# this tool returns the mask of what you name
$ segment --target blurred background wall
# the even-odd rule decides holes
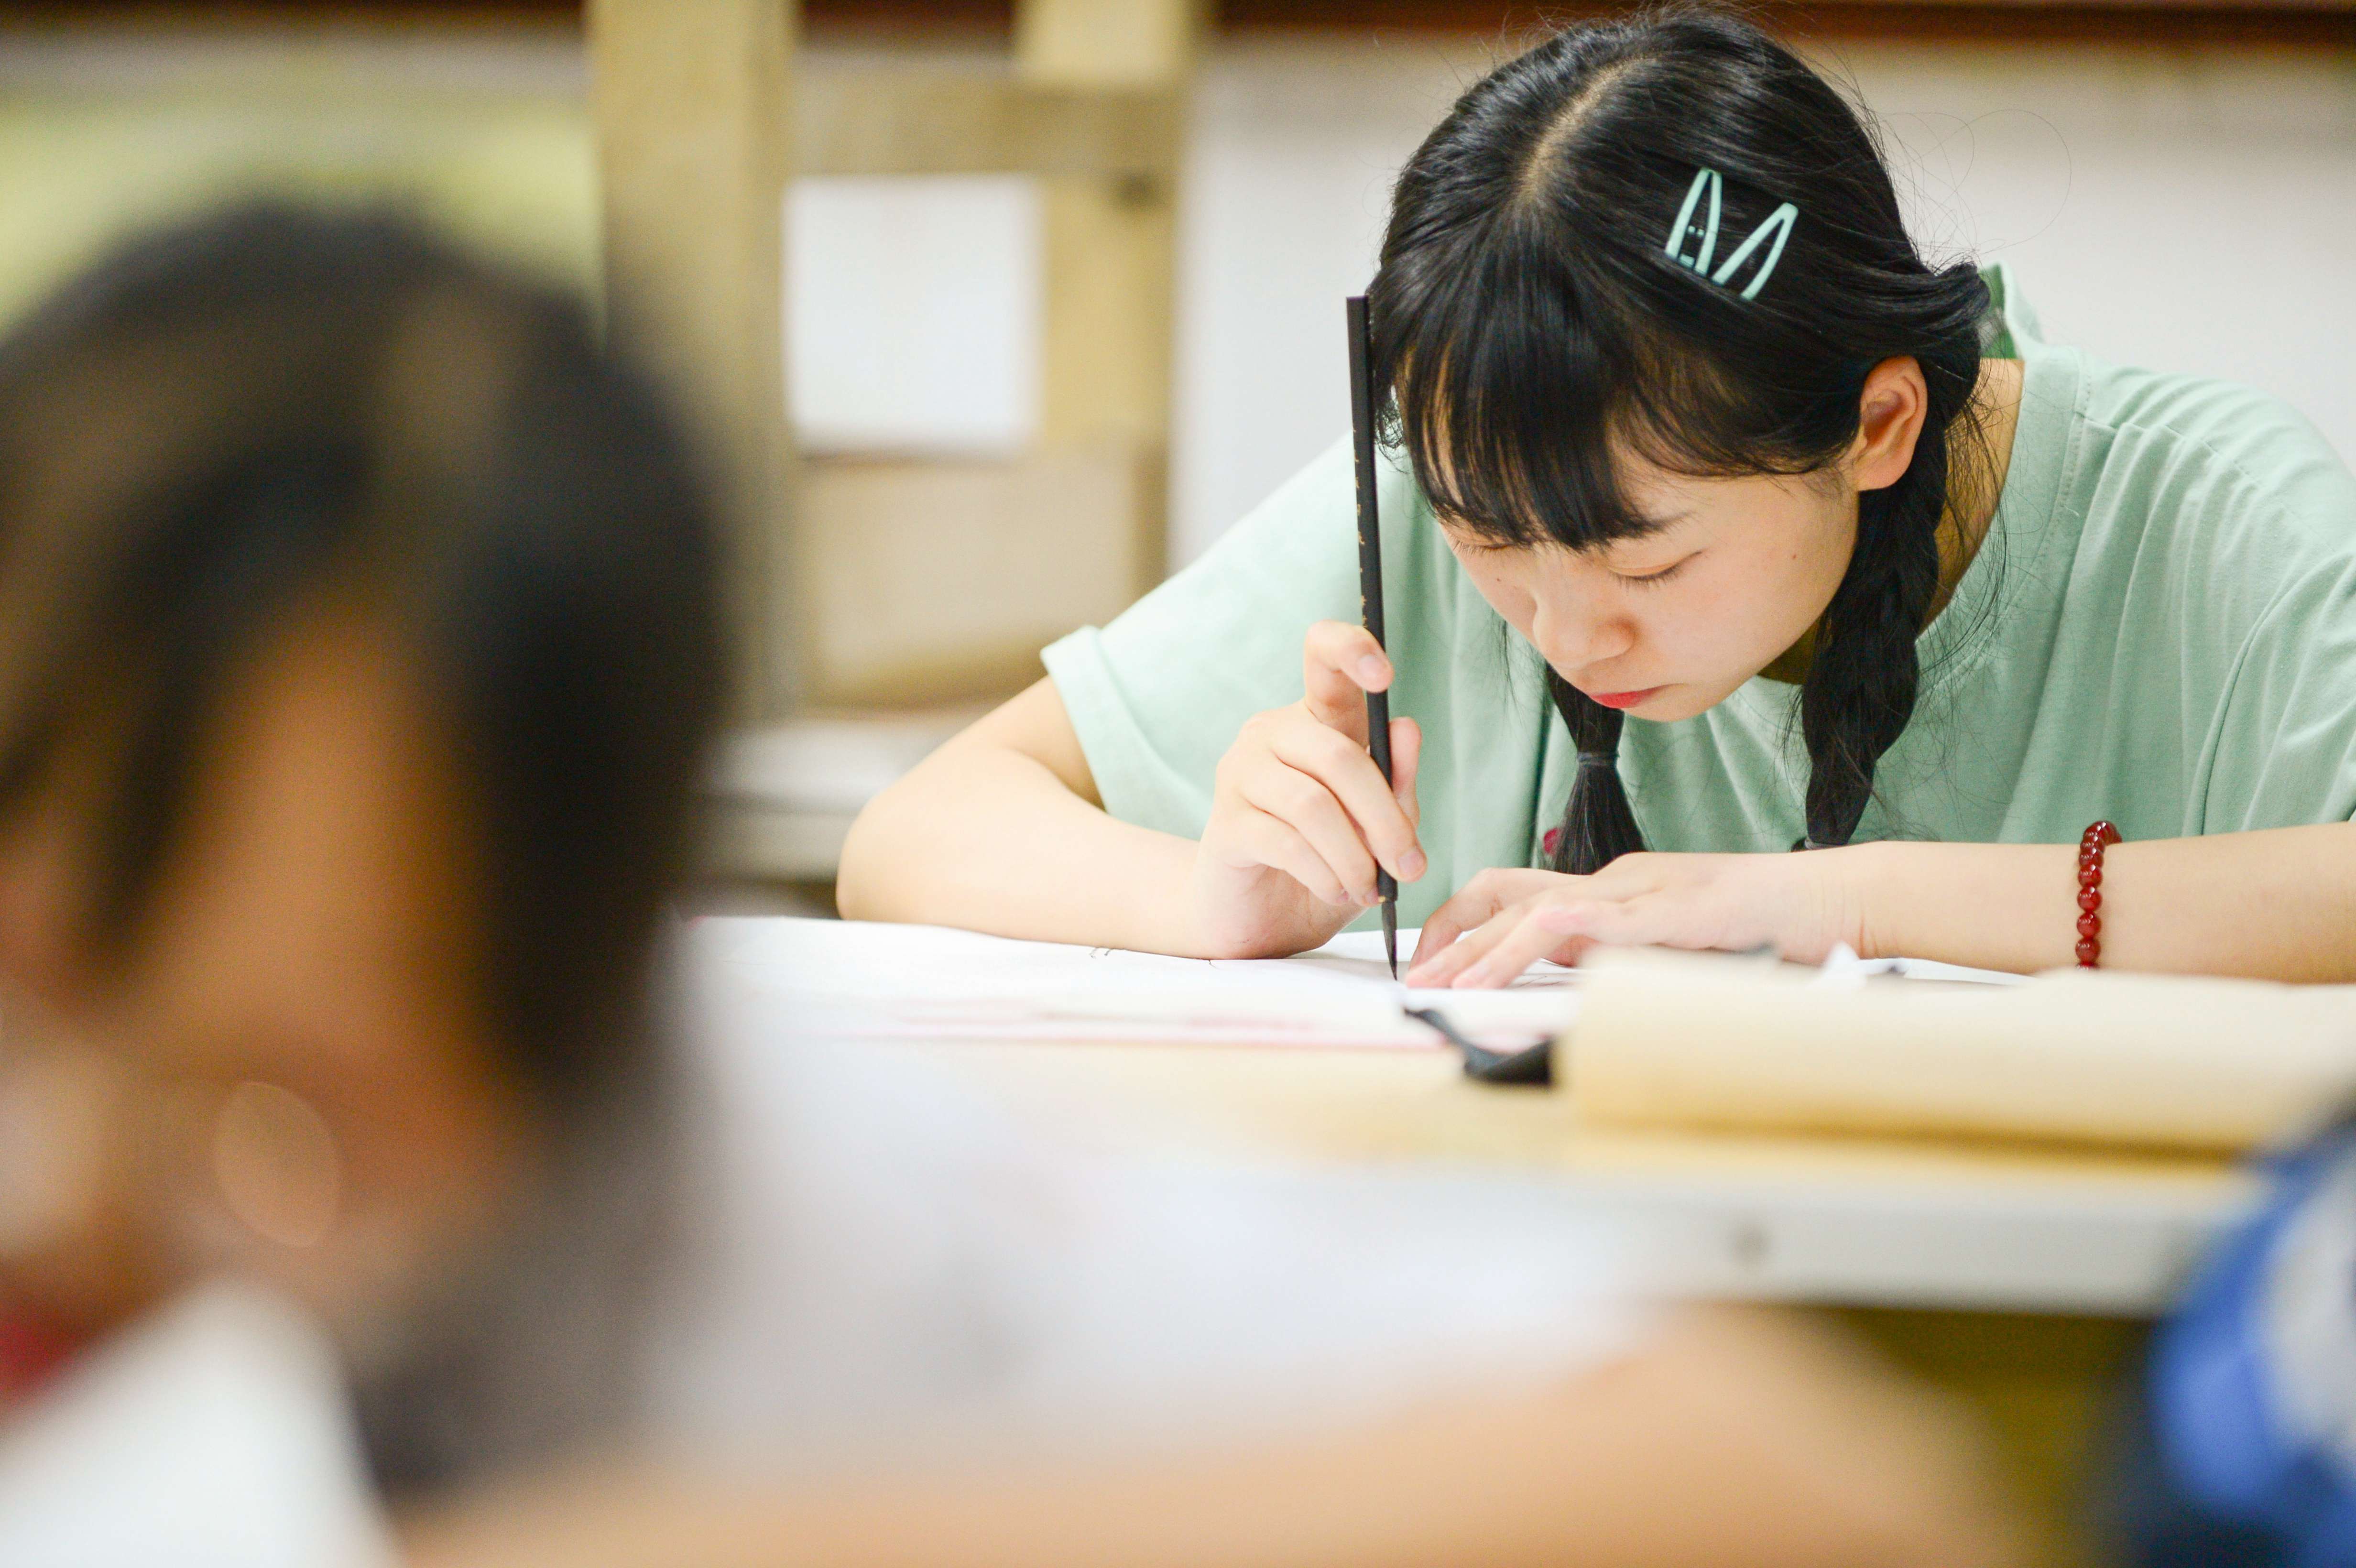
[[[53,11],[16,17],[0,37],[0,319],[13,315],[122,232],[260,189],[325,200],[402,199],[470,239],[571,283],[594,287],[597,280],[597,191],[585,102],[585,72],[577,29],[521,23],[478,28],[207,27],[151,15],[120,21],[102,11],[73,26]]]
[[[538,272],[597,291],[614,235],[600,183],[622,139],[659,133],[670,92],[711,61],[638,72],[639,55],[675,37],[709,49],[756,16],[800,34],[773,95],[777,167],[800,170],[783,200],[782,268],[781,319],[792,453],[760,482],[780,495],[751,527],[776,549],[744,558],[749,635],[790,643],[746,704],[756,729],[723,773],[747,814],[734,858],[766,873],[823,879],[847,814],[974,705],[1036,678],[1035,649],[1077,624],[1103,619],[1204,547],[1347,425],[1336,300],[1366,282],[1392,173],[1462,87],[1530,36],[1531,12],[1471,0],[595,0],[592,17],[626,18],[627,122],[600,124],[581,6],[554,0],[209,5],[0,3],[0,321],[130,228],[257,189],[327,200],[396,200]],[[2216,5],[1873,1],[1760,12],[1850,83],[1880,120],[1921,232],[1935,251],[2010,261],[2053,336],[2110,357],[2244,380],[2287,399],[2356,457],[2356,0],[2253,0]],[[669,234],[668,265],[695,268],[741,235]]]
[[[2346,47],[2133,37],[2116,40],[1818,38],[1813,49],[1880,115],[1932,244],[2014,262],[2056,336],[2109,357],[2249,381],[2299,406],[2345,451],[2356,451],[2356,55]],[[402,16],[348,7],[340,20],[189,6],[16,8],[0,47],[0,318],[125,227],[261,184],[329,197],[402,191],[439,219],[560,277],[593,284],[598,274],[595,170],[579,30],[558,7]],[[1213,35],[1196,77],[1179,184],[1175,421],[1168,475],[1170,560],[1186,560],[1341,429],[1340,366],[1331,302],[1365,281],[1390,174],[1462,88],[1522,33],[1245,27]],[[979,455],[1021,448],[1035,426],[1039,203],[1020,177],[911,180],[905,196],[807,185],[796,205],[807,285],[795,321],[810,347],[791,379],[806,431],[820,451],[926,450]],[[958,11],[862,19],[855,5],[818,17],[806,61],[920,52],[945,69],[987,69],[1003,45]]]

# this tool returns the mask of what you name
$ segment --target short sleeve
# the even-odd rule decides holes
[[[1199,837],[1208,817],[1215,767],[1247,719],[1301,697],[1301,643],[1312,624],[1358,616],[1354,481],[1346,440],[1326,452],[1185,568],[1103,628],[1083,628],[1047,648],[1043,657],[1075,728],[1107,812],[1122,820],[1187,837]]]
[[[2239,652],[2222,704],[2207,773],[2200,830],[2219,833],[2356,818],[2356,561],[2331,571],[2313,572],[2292,582],[2261,615]],[[2348,524],[2356,532],[2356,512]]]
[[[2235,389],[2220,389],[2214,401],[2240,416],[2230,429],[2202,432],[2201,466],[2217,472],[2212,485],[2186,486],[2194,498],[2209,494],[2214,520],[2194,531],[2208,568],[2190,592],[2179,661],[2201,658],[2198,644],[2208,641],[2225,667],[2193,831],[2217,833],[2348,820],[2356,815],[2356,480],[2313,426],[2272,400]]]

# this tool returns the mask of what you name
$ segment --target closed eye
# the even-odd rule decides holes
[[[1643,575],[1614,573],[1621,582],[1633,586],[1655,587],[1665,583],[1680,573],[1696,557],[1689,555],[1664,569]]]

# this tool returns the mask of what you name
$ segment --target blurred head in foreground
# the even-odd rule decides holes
[[[648,389],[600,349],[578,304],[467,260],[402,220],[258,208],[134,243],[61,293],[0,345],[0,1369],[104,1328],[201,1273],[258,1272],[312,1300],[359,1346],[398,1339],[434,1296],[463,1296],[525,1208],[541,1205],[651,1091],[648,993],[660,905],[691,852],[691,793],[718,711],[723,675],[712,523],[691,463]],[[380,1343],[387,1363],[430,1352]]]

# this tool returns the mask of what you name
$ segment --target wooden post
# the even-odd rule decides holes
[[[787,529],[794,466],[784,408],[782,212],[790,154],[784,128],[797,11],[794,0],[588,0],[587,15],[604,193],[606,304],[609,331],[664,382],[722,468],[729,521],[731,606],[742,656],[740,714],[748,719],[776,718],[790,708],[796,689]]]
[[[1204,8],[1198,0],[1019,0],[1016,21],[1017,68],[1037,85],[1080,89],[1178,87],[1192,66]]]
[[[1174,200],[1184,99],[1198,45],[1204,8],[1199,0],[1018,0],[1015,59],[1017,78],[1033,90],[1076,95],[1114,93],[1159,97],[1171,106],[1157,168],[1113,176],[1057,176],[1046,180],[1046,269],[1051,283],[1045,334],[1041,439],[1046,448],[1126,452],[1139,498],[1134,521],[1134,591],[1142,592],[1159,581],[1166,567],[1168,437],[1174,314]]]

